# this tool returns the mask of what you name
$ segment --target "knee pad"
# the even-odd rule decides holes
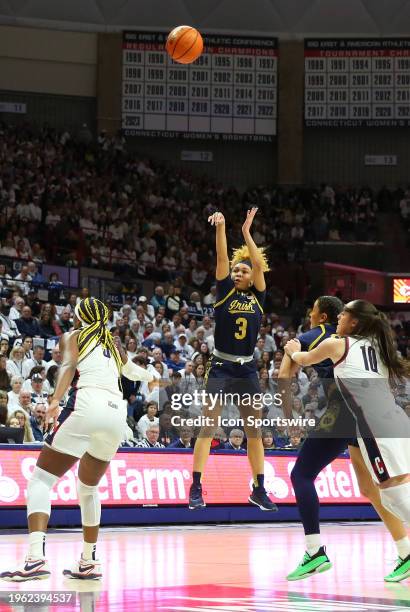
[[[98,492],[98,486],[90,486],[83,483],[78,479],[77,484],[77,488],[79,503],[81,509],[82,525],[88,527],[96,526],[100,524],[101,514],[101,504]]]
[[[37,512],[46,513],[49,517],[51,512],[50,492],[55,483],[59,480],[59,477],[52,474],[35,465],[35,467],[27,486],[27,516]]]
[[[410,524],[410,482],[406,482],[406,483],[392,487],[383,489],[380,489],[380,495],[383,506],[399,518],[404,522]]]

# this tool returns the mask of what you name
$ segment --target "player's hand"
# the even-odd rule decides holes
[[[208,217],[208,222],[212,225],[216,226],[225,224],[225,220],[224,215],[220,212],[216,212],[214,213]]]
[[[290,358],[295,351],[301,351],[301,345],[300,341],[296,339],[291,339],[293,340],[290,340],[286,343],[284,348],[286,353]]]
[[[247,232],[249,232],[255,216],[258,210],[258,207],[252,207],[251,209],[247,211],[247,214],[245,222],[243,223],[242,230],[243,235]]]
[[[60,411],[59,400],[55,399],[53,399],[49,404],[47,409],[46,410],[45,421],[47,425],[52,419],[54,429],[57,425],[57,421]]]

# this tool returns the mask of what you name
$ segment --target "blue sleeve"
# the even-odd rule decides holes
[[[253,292],[257,299],[261,307],[263,307],[265,301],[266,295],[266,290],[262,291],[258,291],[254,286],[251,289],[252,293]]]
[[[311,344],[313,342],[323,333],[320,327],[316,327],[301,334],[297,339],[300,341],[302,350],[304,351],[308,351]]]
[[[218,302],[227,296],[230,290],[231,291],[234,286],[234,282],[232,280],[230,275],[228,275],[228,276],[221,280],[216,280],[216,301]]]

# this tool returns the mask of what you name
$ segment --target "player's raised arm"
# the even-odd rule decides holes
[[[258,291],[263,291],[266,289],[266,285],[264,275],[264,271],[266,271],[266,263],[259,248],[258,248],[251,235],[250,230],[252,223],[258,209],[257,207],[252,207],[252,209],[247,211],[247,216],[242,228],[242,232],[248,249],[253,271],[253,284]]]
[[[224,215],[220,212],[215,212],[214,214],[208,217],[208,222],[216,227],[216,252],[217,256],[216,277],[217,280],[224,280],[230,273],[225,226],[225,220]]]
[[[154,377],[152,373],[145,369],[135,364],[129,359],[127,354],[123,348],[121,342],[120,338],[114,336],[113,340],[116,348],[120,356],[123,365],[121,370],[121,374],[130,380],[135,381],[144,381],[150,383],[154,381]]]

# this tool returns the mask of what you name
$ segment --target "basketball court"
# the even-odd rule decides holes
[[[410,608],[410,581],[389,585],[383,582],[383,576],[391,571],[395,563],[396,553],[393,543],[382,525],[375,523],[327,523],[322,527],[323,538],[334,567],[329,571],[298,582],[286,582],[285,575],[297,565],[304,553],[303,533],[300,524],[266,524],[240,525],[118,528],[102,530],[97,552],[103,563],[104,576],[101,582],[69,580],[62,577],[62,570],[76,558],[80,552],[81,540],[80,530],[60,530],[51,532],[48,538],[47,553],[52,571],[51,579],[18,584],[1,581],[1,596],[7,591],[76,591],[76,603],[62,607],[46,606],[26,609],[46,610],[117,611],[209,611],[232,612],[287,611],[320,612],[349,611],[398,612]],[[24,532],[3,534],[0,544],[1,569],[11,560],[24,558],[27,542]],[[2,599],[1,611],[12,610]]]

